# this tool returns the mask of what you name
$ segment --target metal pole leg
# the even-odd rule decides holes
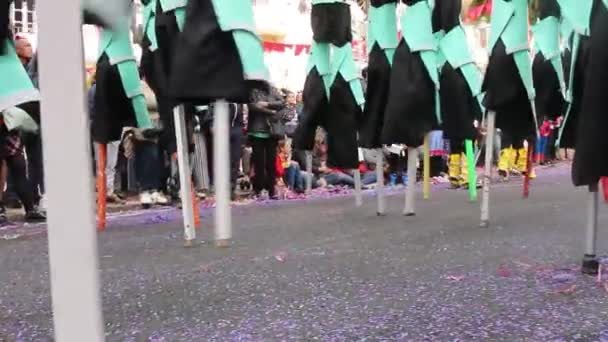
[[[495,136],[495,123],[496,113],[493,111],[489,111],[487,117],[487,124],[485,150],[485,169],[484,174],[482,195],[481,212],[481,220],[480,227],[489,227],[489,208],[490,186],[492,171],[494,138]]]
[[[183,105],[178,105],[174,110],[174,118],[177,142],[177,157],[180,181],[180,195],[182,203],[182,211],[184,223],[184,246],[189,247],[193,246],[196,237],[195,228],[195,223],[193,205],[193,199],[191,191],[192,187],[192,181],[188,149],[187,133],[185,119],[185,111]]]
[[[93,200],[89,122],[85,109],[85,96],[82,33],[81,0],[64,0],[58,2],[41,0],[38,4],[40,85],[42,90],[41,109],[43,148],[48,217],[48,235],[50,270],[50,279],[55,341],[76,341],[99,342],[105,341],[104,327],[101,306],[98,253]],[[61,113],[60,121],[53,113]]]
[[[381,216],[385,214],[385,208],[384,185],[384,160],[383,151],[381,148],[376,150],[376,171],[377,183],[376,187],[377,197],[377,215]]]
[[[599,263],[596,256],[596,243],[597,235],[598,213],[598,205],[599,199],[598,190],[598,185],[597,184],[589,186],[589,197],[587,217],[587,225],[585,249],[585,254],[582,263],[582,273],[592,275],[598,274]]]
[[[232,235],[231,228],[230,197],[231,186],[230,183],[230,165],[229,116],[228,103],[222,99],[215,102],[214,129],[213,135],[214,143],[214,176],[216,205],[215,224],[215,243],[217,247],[229,247],[231,242]]]
[[[354,170],[355,191],[355,195],[356,205],[357,207],[361,207],[363,203],[362,202],[362,191],[361,174],[359,169]]]
[[[416,178],[418,155],[418,149],[413,147],[408,147],[408,157],[407,170],[408,182],[406,190],[405,203],[404,216],[415,216],[415,204]]]
[[[423,198],[426,200],[430,198],[430,141],[429,143],[430,137],[430,132],[426,136],[425,134],[423,149],[423,161],[424,159],[423,166]]]
[[[312,192],[312,181],[313,177],[312,166],[312,151],[306,151],[306,169],[307,173],[306,182],[306,193],[309,194]]]
[[[106,172],[107,164],[107,144],[97,143],[97,151],[98,149],[97,158],[98,158],[97,163],[97,218],[98,228],[100,231],[104,231],[106,227],[106,210],[107,188],[107,176]]]

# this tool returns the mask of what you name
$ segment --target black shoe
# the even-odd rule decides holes
[[[46,220],[46,215],[42,212],[36,208],[25,214],[25,218],[26,222],[45,222]]]
[[[3,207],[1,207],[0,210],[0,226],[8,223],[9,222],[8,217],[6,211],[7,210]]]

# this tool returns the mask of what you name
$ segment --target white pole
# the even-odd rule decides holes
[[[404,214],[406,216],[415,216],[415,201],[416,181],[418,154],[418,149],[413,147],[408,147],[408,153],[407,174],[408,178],[406,192]]]
[[[40,32],[38,42],[40,54],[40,83],[42,91],[42,128],[46,192],[48,199],[48,234],[51,290],[55,341],[105,341],[101,305],[98,252],[94,213],[89,127],[89,121],[85,109],[84,65],[82,37],[82,17],[80,0],[63,0],[59,1],[41,1],[37,3]],[[61,119],[57,118],[56,113],[61,113]]]
[[[312,168],[312,157],[313,159],[312,151],[306,151],[306,169],[307,173],[306,184],[306,193],[309,194],[312,192],[312,181],[313,177]]]
[[[361,175],[360,171],[357,167],[354,172],[355,190],[355,197],[356,205],[357,207],[361,207],[363,203],[362,200],[362,192]]]
[[[376,158],[376,171],[377,183],[376,187],[377,197],[377,215],[381,216],[385,214],[385,209],[384,186],[384,165],[383,152],[382,148],[377,149]]]
[[[195,222],[193,206],[191,169],[189,157],[187,133],[185,119],[185,111],[183,105],[178,105],[174,110],[174,118],[177,142],[177,157],[180,181],[180,194],[182,205],[182,212],[184,223],[184,246],[189,247],[193,246],[196,237],[195,228]]]
[[[229,247],[231,242],[232,235],[231,228],[230,197],[230,166],[229,131],[230,121],[228,103],[223,100],[218,100],[215,104],[213,140],[214,156],[214,172],[215,194],[216,205],[215,222],[215,243],[217,247]]]
[[[493,155],[494,149],[495,123],[496,113],[493,111],[489,111],[487,117],[487,121],[485,151],[485,169],[483,181],[482,199],[481,208],[481,220],[480,227],[489,227],[489,208],[490,186],[492,173]]]
[[[598,185],[596,184],[589,187],[589,200],[588,204],[586,237],[585,250],[585,254],[583,260],[582,272],[585,274],[597,274],[599,266],[599,263],[596,257],[597,223],[598,225]]]

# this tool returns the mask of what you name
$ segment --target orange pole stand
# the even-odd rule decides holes
[[[527,198],[529,197],[530,189],[530,181],[533,165],[533,148],[532,146],[528,146],[527,157],[526,155],[527,161],[527,168],[523,184],[524,187],[523,192],[523,198]]]
[[[201,221],[200,220],[200,212],[198,203],[198,199],[194,190],[193,188],[191,192],[192,193],[193,203],[193,211],[194,217],[195,229],[199,229]]]
[[[103,231],[106,227],[106,196],[107,192],[106,177],[107,153],[107,145],[105,144],[98,143],[97,177],[97,216],[98,230]]]

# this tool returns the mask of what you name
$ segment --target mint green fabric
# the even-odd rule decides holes
[[[108,55],[111,64],[114,65],[126,59],[130,59],[135,60],[133,49],[130,38],[128,27],[117,31],[111,31],[106,29],[102,30],[100,39],[98,59],[105,53]]]
[[[528,5],[527,0],[512,0],[511,3],[514,9],[513,15],[504,29],[501,35],[501,39],[505,46],[507,53],[510,54],[517,51],[528,50],[529,46],[528,35]],[[502,2],[505,0],[495,0],[495,2]]]
[[[139,77],[139,73],[136,62],[132,60],[128,60],[117,64],[117,68],[119,72],[125,94],[128,98],[132,98],[143,93],[141,85],[141,81]]]
[[[262,133],[256,132],[252,132],[247,135],[257,138],[264,139],[268,139],[272,136],[268,133]]]
[[[431,18],[433,13],[426,2],[419,2],[414,5],[407,8],[401,18],[401,30],[403,38],[407,43],[412,52],[425,51],[431,51],[435,52],[437,49],[437,41],[433,35]]]
[[[322,4],[333,3],[345,3],[345,1],[343,0],[312,0],[312,5]]]
[[[307,65],[307,74],[311,71],[313,67],[316,67],[319,74],[322,76],[326,75],[330,73],[330,45],[326,43],[318,43],[313,41],[310,52]]]
[[[244,75],[244,79],[249,80],[262,80],[269,81],[269,72],[264,62],[264,53],[262,43],[258,36],[252,32],[238,29],[238,30],[231,31],[238,50],[243,68]]]
[[[526,50],[513,53],[513,57],[516,65],[518,69],[519,74],[526,89],[528,96],[529,100],[534,100],[535,96],[535,90],[533,85],[532,72],[532,64],[530,56],[529,51]]]
[[[384,52],[388,60],[390,65],[392,66],[394,60],[394,56],[396,51],[396,49],[390,48],[388,49],[384,49]]]
[[[255,34],[255,26],[253,8],[251,0],[212,0],[213,7],[220,27],[222,31],[241,30],[245,30]]]
[[[447,62],[446,58],[444,54],[441,50],[440,45],[438,45],[437,54],[437,65],[439,73],[441,73],[441,70],[446,62]],[[445,32],[442,30],[434,33],[434,36],[437,42],[441,42],[441,41],[445,35]]]
[[[349,83],[350,88],[354,98],[357,104],[363,109],[365,102],[365,97],[360,79],[358,77],[357,79],[351,80]]]
[[[143,94],[132,97],[131,101],[135,114],[138,128],[146,129],[154,127],[152,121],[151,121],[149,112],[147,107],[145,98]]]
[[[174,11],[174,16],[175,14],[177,24],[180,31],[180,32],[183,31],[185,23],[186,17],[186,8],[184,7],[179,7],[181,8],[176,8]]]
[[[39,95],[17,55],[13,45],[8,39],[3,42],[6,53],[0,55],[0,73],[2,81],[0,81],[0,110],[5,110],[23,103],[39,99]]]
[[[570,22],[566,17],[562,16],[560,22],[560,35],[565,47],[571,50],[572,46],[570,46],[570,38],[574,32],[574,28]]]
[[[439,50],[445,57],[448,63],[455,69],[460,69],[474,97],[478,97],[481,93],[482,83],[482,76],[480,71],[475,64],[471,52],[469,51],[468,44],[465,32],[461,26],[457,26],[445,35],[441,40],[439,44]]]
[[[154,19],[155,21],[155,13],[157,4],[157,0],[151,0],[148,4],[144,6],[142,11],[143,21],[143,31],[146,36],[150,42],[150,51],[154,51],[158,49],[158,43],[156,33],[155,24]]]
[[[559,42],[559,20],[554,17],[547,17],[532,27],[536,47],[537,51],[540,51],[546,59],[550,61],[558,77],[558,79],[562,93],[565,98],[565,80]]]
[[[558,0],[561,10],[561,15],[566,18],[570,23],[576,33],[587,36],[590,34],[590,23],[593,4],[593,0]]]
[[[179,8],[185,8],[187,4],[187,0],[157,0],[160,1],[161,8],[164,13],[175,10]]]
[[[374,44],[377,43],[383,49],[394,48],[398,47],[397,21],[396,8],[396,3],[389,3],[378,8],[371,6],[369,7],[368,20],[368,34],[367,41],[368,55]]]
[[[490,53],[500,38],[510,21],[515,11],[513,4],[506,2],[502,0],[494,0],[492,6],[492,15],[490,35],[490,39],[488,45],[488,49]]]

